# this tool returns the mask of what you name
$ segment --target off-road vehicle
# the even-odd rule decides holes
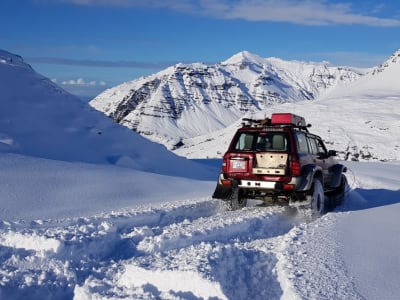
[[[224,155],[221,170],[213,198],[225,200],[231,209],[238,209],[247,205],[247,199],[258,199],[270,204],[279,203],[311,207],[315,212],[322,214],[330,207],[340,204],[345,195],[346,178],[343,174],[347,169],[335,159],[336,151],[326,149],[322,139],[318,136],[309,132],[310,123],[307,125],[304,118],[290,113],[273,113],[271,117],[263,120],[243,119],[242,127],[235,134],[227,151]]]

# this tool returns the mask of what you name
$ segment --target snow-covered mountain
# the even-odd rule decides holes
[[[273,105],[267,110],[267,115],[273,112],[291,112],[305,117],[307,122],[313,125],[311,131],[322,136],[330,148],[338,150],[342,160],[400,160],[400,49],[383,63],[358,79],[344,86],[333,89],[313,101],[305,101]],[[212,133],[182,140],[182,147],[173,151],[182,156],[195,158],[212,157],[220,157],[226,150],[233,134],[242,122],[238,120],[230,126]],[[257,116],[263,118],[262,114]]]
[[[349,68],[332,67],[325,63],[309,63],[294,61],[286,61],[276,58],[262,58],[249,52],[243,51],[220,63],[213,65],[207,65],[202,63],[184,64],[178,64],[152,75],[128,82],[105,91],[90,102],[93,107],[111,117],[116,122],[125,126],[145,136],[151,140],[164,144],[169,148],[175,148],[179,146],[182,139],[190,138],[212,132],[227,127],[246,113],[264,111],[273,104],[306,100],[313,100],[327,92],[334,87],[344,85],[356,80],[360,77],[361,71]]]
[[[334,98],[352,96],[376,98],[376,96],[380,96],[387,97],[392,96],[396,97],[399,95],[400,87],[400,48],[390,56],[385,62],[374,68],[364,76],[347,87],[342,89],[335,89],[332,93],[327,95],[330,98]]]
[[[77,161],[91,163],[120,165],[146,171],[155,172],[162,174],[171,174],[171,170],[177,170],[176,175],[193,176],[200,176],[205,173],[203,167],[175,155],[162,146],[146,139],[126,128],[117,124],[82,101],[61,89],[47,78],[37,73],[18,56],[0,49],[0,152],[8,152],[51,159],[67,161]],[[195,168],[196,172],[189,172],[190,168]],[[176,167],[180,165],[187,166],[182,169]]]

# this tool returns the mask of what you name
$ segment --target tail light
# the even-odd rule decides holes
[[[222,164],[222,168],[221,168],[223,173],[226,173],[227,171],[228,162],[227,158],[224,157],[223,160]]]
[[[291,158],[290,164],[290,168],[291,170],[292,176],[300,176],[300,163],[297,157],[298,156],[293,155]]]

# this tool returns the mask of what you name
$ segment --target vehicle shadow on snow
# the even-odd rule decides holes
[[[400,190],[376,189],[367,189],[358,188],[347,191],[344,203],[335,210],[338,211],[354,211],[367,209],[390,205],[400,203]]]

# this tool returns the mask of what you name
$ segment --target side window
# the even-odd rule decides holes
[[[310,153],[315,154],[319,153],[318,152],[318,149],[315,138],[311,137],[307,137],[308,143],[309,143]]]
[[[327,156],[327,152],[326,148],[323,143],[322,140],[318,139],[317,140],[317,144],[318,154],[322,154],[323,156]]]
[[[308,153],[309,151],[308,145],[305,134],[302,132],[296,132],[297,148],[299,153]]]
[[[254,137],[255,136],[251,133],[241,133],[234,147],[234,150],[244,151],[251,150],[252,148]]]

